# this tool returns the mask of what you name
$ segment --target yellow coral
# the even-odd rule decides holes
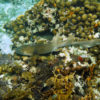
[[[44,4],[44,0],[40,0],[37,4],[37,6],[42,5]]]
[[[57,7],[56,3],[54,3],[53,6],[56,7]]]
[[[19,20],[23,17],[25,16],[23,15],[21,15],[16,18]]]

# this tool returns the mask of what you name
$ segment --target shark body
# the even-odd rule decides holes
[[[68,39],[64,41],[60,39],[60,36],[58,35],[56,35],[51,41],[46,43],[47,44],[41,44],[43,43],[38,44],[32,43],[34,44],[23,45],[19,47],[16,49],[16,53],[21,55],[28,56],[33,56],[35,54],[39,54],[37,55],[50,53],[54,51],[60,47],[68,46],[72,45],[73,46],[82,46],[84,48],[88,48],[98,45],[100,45],[100,39],[87,40],[83,41],[76,41],[78,42],[73,41],[74,39],[74,37],[72,36],[68,37]]]

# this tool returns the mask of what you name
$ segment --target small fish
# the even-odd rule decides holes
[[[33,56],[35,54],[45,54],[50,53],[54,51],[60,47],[69,46],[71,45],[76,46],[82,46],[83,48],[87,48],[92,47],[96,45],[100,45],[100,39],[96,39],[84,41],[79,41],[75,42],[74,39],[76,37],[72,36],[69,36],[67,40],[63,41],[63,39],[62,41],[59,34],[57,34],[51,41],[45,44],[42,43],[38,44],[32,44],[24,45],[20,47],[19,46],[16,50],[16,53],[21,55],[28,56]]]

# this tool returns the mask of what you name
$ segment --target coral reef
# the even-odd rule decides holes
[[[70,34],[76,35],[74,36],[78,38],[75,40],[91,39],[95,38],[99,38],[100,26],[100,3],[96,1],[86,0],[87,1],[79,0],[66,1],[62,0],[62,1],[57,0],[53,0],[52,2],[49,0],[41,0],[36,4],[31,8],[32,9],[26,11],[24,15],[20,15],[20,16],[16,18],[17,19],[8,24],[5,24],[4,27],[8,32],[13,34],[14,37],[12,41],[14,42],[13,48],[15,48],[25,43],[29,43],[36,42],[36,43],[39,41],[35,41],[40,37],[37,36],[41,36],[42,34],[49,35],[47,34],[54,35],[58,33],[65,35],[66,37]],[[91,52],[95,54],[95,48],[92,48]],[[46,41],[44,37],[42,41]],[[99,49],[99,45],[97,48]],[[97,58],[99,58],[99,55],[98,56]],[[47,40],[48,42],[48,37]],[[97,53],[99,54],[99,52]]]
[[[7,64],[2,62],[0,66],[0,96],[1,100],[100,100],[99,94],[100,90],[99,85],[100,87],[100,81],[97,79],[100,79],[100,71],[99,73],[100,67],[100,46],[96,46],[88,49],[83,49],[79,47],[75,47],[71,46],[70,47],[66,46],[67,47],[59,48],[53,52],[49,54],[39,55],[35,54],[31,56],[27,56],[19,55],[15,52],[13,56],[10,57],[14,59],[13,63],[9,62],[9,60]],[[12,41],[13,42],[12,49],[15,50],[16,48],[25,44],[40,43],[44,44],[48,43],[52,40],[55,35],[60,34],[62,39],[64,40],[68,39],[69,35],[75,35],[75,41],[90,40],[96,38],[100,38],[100,3],[96,0],[41,0],[30,9],[26,11],[25,14],[19,16],[14,20],[9,23],[6,23],[4,26],[7,32],[13,36]],[[6,91],[4,87],[8,88]],[[7,58],[4,60],[9,59]]]
[[[62,100],[84,100],[87,98],[92,99],[90,98],[94,98],[93,100],[95,100],[95,94],[96,94],[98,98],[98,95],[100,95],[94,92],[93,93],[94,89],[93,90],[92,87],[96,89],[99,85],[99,82],[95,81],[94,83],[94,80],[96,80],[96,75],[98,76],[96,70],[97,72],[100,68],[98,70],[99,61],[97,64],[95,57],[92,57],[88,52],[84,50],[80,50],[79,48],[73,48],[62,48],[59,53],[55,55],[53,54],[52,54],[45,56],[40,56],[38,55],[31,57],[22,56],[23,60],[15,60],[17,61],[13,64],[3,65],[0,66],[0,74],[1,83],[7,87],[9,89],[8,90],[1,93],[4,94],[0,97],[5,100],[11,99],[10,100],[16,99],[17,100],[22,100],[26,99],[33,100],[31,99],[39,100],[37,99],[44,100],[61,100],[62,97]],[[4,90],[3,85],[1,90],[2,91]],[[2,83],[5,82],[6,82],[6,84]]]

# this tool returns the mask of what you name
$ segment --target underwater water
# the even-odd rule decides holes
[[[24,12],[32,7],[35,3],[35,1],[33,0],[1,0],[0,3],[1,8],[0,9],[0,49],[2,53],[7,54],[12,53],[11,48],[10,50],[10,46],[12,43],[10,39],[12,37],[10,34],[9,37],[7,33],[4,29],[3,26],[5,23],[9,23],[9,21],[16,19],[16,17],[22,14],[24,14]],[[6,51],[5,49],[6,47]]]
[[[100,0],[0,0],[0,100],[100,100]]]

